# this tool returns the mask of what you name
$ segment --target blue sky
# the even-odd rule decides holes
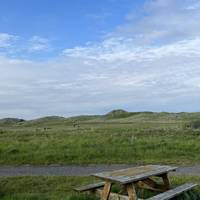
[[[30,59],[34,58],[45,59],[51,56],[55,56],[61,52],[63,48],[71,48],[78,45],[83,45],[87,42],[99,41],[108,34],[116,29],[117,26],[123,23],[126,19],[126,15],[133,10],[139,13],[140,10],[143,5],[143,1],[119,0],[104,0],[100,1],[88,0],[76,0],[72,1],[60,0],[56,1],[42,0],[29,0],[31,1],[23,0],[1,0],[0,13],[0,32],[8,33],[12,35],[16,35],[20,37],[19,44],[17,45],[24,47],[30,38],[37,36],[41,38],[44,38],[49,41],[49,45],[51,45],[51,50],[38,53],[34,52],[36,54],[27,55]],[[18,56],[20,56],[20,52]]]
[[[56,1],[38,0],[0,0],[0,118],[9,117],[34,118],[49,115],[58,115],[67,116],[83,114],[102,114],[116,108],[126,109],[132,111],[168,111],[172,112],[191,111],[200,111],[200,28],[199,24],[200,16],[200,2],[196,0],[107,0],[96,1],[92,0],[75,0],[71,1],[61,0]]]

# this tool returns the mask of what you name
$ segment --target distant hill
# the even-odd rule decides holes
[[[24,119],[12,118],[3,118],[5,119],[0,119],[0,125],[11,125],[23,122],[25,122],[25,120]]]
[[[132,113],[121,109],[116,109],[118,110],[114,110],[110,112],[105,115],[106,118],[111,118],[109,119],[113,118],[111,119],[118,118],[124,118],[128,117],[132,115]]]
[[[164,123],[171,122],[189,122],[195,120],[200,120],[200,112],[189,113],[183,112],[179,113],[157,112],[129,112],[125,110],[121,109],[116,109],[104,115],[84,115],[65,118],[66,117],[54,116],[49,116],[41,118],[31,120],[27,120],[15,118],[8,118],[0,119],[0,126],[34,126],[43,126],[41,127],[52,125],[58,125],[80,123],[96,123],[111,122],[122,123],[143,122],[160,122]]]
[[[43,125],[52,124],[56,124],[62,122],[63,122],[67,119],[66,118],[58,116],[49,116],[45,117],[32,120],[27,121],[26,124],[27,125],[40,125],[45,124]]]

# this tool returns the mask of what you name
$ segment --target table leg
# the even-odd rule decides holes
[[[143,180],[138,182],[137,185],[140,189],[150,189],[148,190],[163,192],[167,190],[165,185],[164,184],[160,185],[162,184],[159,184],[150,178],[147,178]]]
[[[134,185],[135,184],[130,183],[132,184],[127,184],[126,186],[128,194],[129,200],[137,200],[138,199],[137,196],[136,191]]]
[[[112,183],[111,183],[107,181],[104,186],[101,196],[101,200],[108,200],[109,198],[110,193],[111,189]]]
[[[163,180],[165,189],[168,190],[170,189],[170,183],[167,172],[166,174],[164,174],[161,176]]]

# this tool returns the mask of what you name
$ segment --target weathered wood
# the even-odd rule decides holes
[[[190,183],[186,183],[186,184],[179,186],[173,189],[172,189],[160,194],[148,199],[149,200],[168,200],[173,198],[174,197],[178,196],[180,194],[193,188],[198,185],[196,184]]]
[[[138,200],[134,185],[135,184],[127,184],[126,186],[128,194],[129,200]]]
[[[167,172],[166,174],[164,174],[160,177],[162,177],[165,189],[168,190],[170,189],[170,181],[169,180]]]
[[[108,200],[129,200],[128,196],[118,194],[114,193],[110,193]],[[101,197],[102,191],[101,189],[97,189],[93,192],[91,192],[91,194],[95,194],[95,196],[100,197]]]
[[[99,173],[92,175],[94,176],[104,180],[108,180],[112,182],[116,182],[122,184],[126,184],[138,181],[143,180],[152,176],[155,176],[165,174],[171,171],[174,171],[178,168],[169,166],[151,165],[145,165],[147,166],[136,167],[120,170],[108,172]]]
[[[166,189],[165,185],[162,185],[157,183],[153,180],[149,178],[146,179],[141,181],[140,180],[137,184],[137,186],[142,189],[148,189],[154,191],[162,192],[166,191]]]
[[[112,183],[107,181],[104,186],[103,190],[102,191],[101,200],[108,200],[109,198],[109,197],[111,190]]]
[[[170,182],[168,176],[168,172],[176,170],[176,167],[165,166],[155,165],[148,165],[146,166],[130,168],[123,170],[117,170],[117,171],[94,174],[94,176],[105,180],[105,182],[102,182],[88,185],[77,188],[74,190],[81,192],[85,191],[89,193],[97,195],[101,197],[101,200],[139,200],[136,193],[135,188],[136,186],[140,189],[146,188],[151,190],[160,191],[164,192],[153,197],[147,200],[168,200],[182,193],[191,189],[198,184],[189,183],[170,190]],[[121,184],[127,190],[128,196],[112,193],[111,194],[111,190],[112,184],[117,182]],[[163,179],[163,184],[158,183],[150,178],[153,176],[157,176]],[[98,189],[103,188],[104,189]]]
[[[98,182],[100,183],[96,183],[83,186],[76,188],[74,188],[74,190],[79,192],[83,192],[96,189],[99,188],[104,187],[105,183],[106,182]]]

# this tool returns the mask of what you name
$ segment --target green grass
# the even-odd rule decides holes
[[[97,123],[91,124],[80,124],[80,128],[75,128],[71,125],[48,126],[47,130],[42,127],[23,127],[1,128],[0,135],[0,164],[10,165],[29,164],[51,164],[55,163],[60,164],[88,164],[101,163],[105,164],[120,163],[137,163],[141,164],[152,163],[183,164],[191,164],[200,163],[200,130],[187,129],[178,124],[160,123],[129,123],[125,124],[113,123],[105,123],[99,124]]]
[[[0,178],[0,199],[7,200],[19,200],[40,200],[38,199],[44,200],[48,199],[49,200],[53,200],[60,199],[66,200],[70,199],[70,196],[75,196],[72,192],[73,188],[74,187],[78,185],[86,184],[94,180],[88,177],[81,177],[83,178],[75,177],[13,177],[11,178]]]
[[[161,164],[189,165],[200,164],[200,130],[197,122],[200,120],[200,113],[153,113],[149,112],[137,113],[129,113],[122,110],[116,110],[104,116],[80,116],[66,119],[61,117],[47,117],[35,120],[26,121],[15,119],[8,119],[0,120],[0,165],[43,164],[92,164],[96,163],[101,164],[112,164],[117,163],[126,164],[138,164],[157,163]],[[95,180],[89,177],[16,177],[10,178],[0,178],[0,199],[5,200],[87,200],[96,200],[92,196],[78,195],[72,192],[73,187],[93,182]],[[182,177],[178,176],[171,179],[174,186],[187,182],[196,182],[200,184],[200,177]],[[190,194],[186,193],[177,200],[199,199],[200,188]],[[146,192],[143,196],[148,197],[152,193]],[[118,191],[118,186],[113,189]]]
[[[63,200],[94,200],[98,199],[92,196],[79,195],[73,192],[72,189],[77,186],[83,185],[95,181],[93,178],[87,177],[8,177],[0,178],[0,199],[5,200]],[[200,177],[183,177],[177,176],[172,178],[172,182],[173,186],[179,185],[186,182],[196,182],[200,184]],[[199,188],[196,190],[191,191],[193,192],[188,193],[177,198],[179,200],[186,200],[192,198],[187,198],[188,195],[194,197],[191,199],[195,200],[196,197],[199,197]],[[153,193],[147,192],[145,194],[145,198],[148,198]]]
[[[8,119],[0,120],[0,165],[43,164],[112,164],[117,163],[138,164],[157,163],[161,164],[188,165],[200,164],[200,129],[189,125],[194,121],[200,120],[200,113],[153,113],[149,112],[137,113],[127,113],[122,110],[118,110],[109,113],[104,116],[81,116],[69,118],[55,117],[47,117],[30,121],[26,121],[15,119]],[[93,196],[78,195],[72,192],[73,187],[86,184],[95,181],[92,177],[10,177],[0,178],[0,199],[5,200],[91,200],[95,200]],[[200,177],[185,177],[177,176],[172,178],[172,182],[174,186],[187,182],[196,182],[200,184]],[[191,193],[186,193],[177,200],[200,199],[199,195],[200,187],[198,190]],[[149,197],[152,193],[146,192],[144,196]],[[118,186],[113,189],[118,191]]]
[[[100,163],[104,164],[123,163],[145,164],[149,163],[172,164],[200,164],[200,129],[192,128],[187,126],[191,121],[200,119],[200,113],[153,113],[149,112],[137,113],[129,113],[122,110],[116,110],[104,116],[81,116],[69,118],[57,117],[47,117],[35,120],[25,121],[14,119],[8,119],[0,120],[0,165],[41,164],[91,164]]]

